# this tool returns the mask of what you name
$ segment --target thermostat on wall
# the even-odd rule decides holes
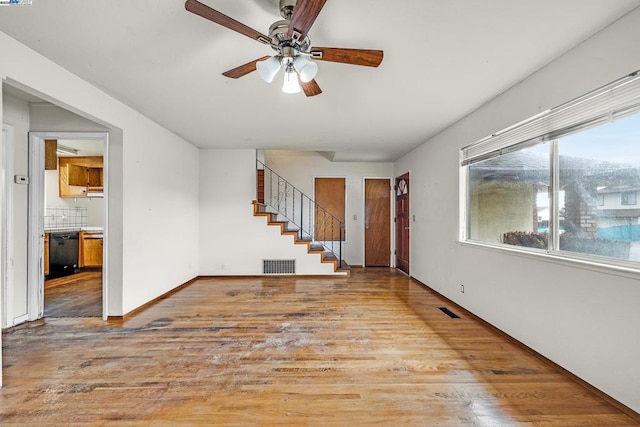
[[[29,183],[29,179],[27,176],[19,175],[15,175],[14,178],[14,182],[17,184],[27,184]]]

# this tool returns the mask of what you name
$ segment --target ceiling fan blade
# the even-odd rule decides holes
[[[269,37],[243,24],[196,0],[187,0],[185,4],[185,9],[193,13],[218,24],[265,44],[270,44],[270,40]]]
[[[255,71],[256,71],[256,63],[270,58],[270,56],[265,56],[260,58],[227,71],[221,74],[227,77],[236,79]]]
[[[300,79],[300,84],[306,96],[309,97],[321,94],[323,92],[322,91],[317,83],[315,79],[305,83],[301,80]]]
[[[326,0],[297,0],[291,19],[291,21],[288,32],[289,37],[299,40],[303,40],[306,36],[309,30],[315,21],[321,10],[326,2]]]
[[[379,50],[351,49],[343,48],[312,47],[311,52],[311,58],[318,60],[356,65],[375,67],[378,67],[382,61],[383,57],[383,51]]]

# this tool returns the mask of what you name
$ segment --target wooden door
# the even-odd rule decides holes
[[[390,267],[390,183],[389,179],[365,179],[365,266],[370,267]]]
[[[396,198],[396,267],[409,275],[409,243],[410,234],[409,201],[409,173],[396,178],[395,192]]]
[[[342,229],[342,237],[341,234],[340,221],[343,225],[345,221],[345,178],[315,178],[315,200],[316,204],[315,215],[315,239],[321,241],[334,241],[345,240],[346,231]]]

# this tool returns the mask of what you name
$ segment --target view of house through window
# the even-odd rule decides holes
[[[640,210],[636,203],[638,190],[640,192],[640,113],[626,118],[565,137],[558,140],[559,168],[559,188],[566,193],[564,202],[559,205],[564,232],[559,241],[559,250],[579,252],[628,260],[640,261]]]
[[[486,243],[514,245],[522,247],[635,261],[640,261],[640,207],[637,203],[640,189],[640,113],[562,136],[551,141],[468,164],[467,239]],[[557,177],[557,189],[553,184],[553,175]],[[556,165],[557,170],[552,170],[552,165]]]
[[[468,212],[469,226],[468,235],[469,239],[492,243],[500,243],[515,244],[542,249],[546,249],[548,244],[546,239],[538,238],[538,234],[548,233],[549,224],[550,190],[550,154],[549,143],[539,145],[472,164],[469,169],[469,195]]]

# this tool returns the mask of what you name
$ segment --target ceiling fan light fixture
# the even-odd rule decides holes
[[[280,60],[275,56],[273,56],[268,59],[256,63],[256,68],[257,72],[261,79],[268,83],[271,83],[280,69],[281,67]]]
[[[282,89],[283,92],[291,94],[295,94],[300,92],[301,88],[297,73],[293,66],[289,65],[286,69],[284,75],[284,83]]]
[[[300,77],[300,80],[305,83],[309,82],[314,79],[317,74],[318,69],[318,65],[314,62],[310,60],[303,56],[298,56],[294,59],[293,64]]]

